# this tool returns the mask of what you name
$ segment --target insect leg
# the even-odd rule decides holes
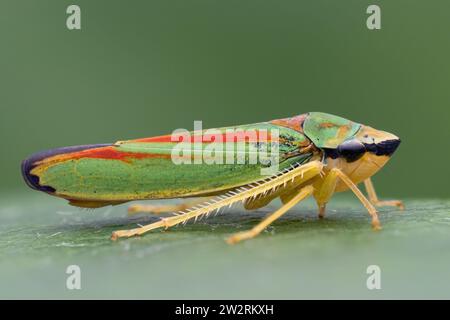
[[[325,217],[326,205],[327,204],[321,204],[323,205],[319,205],[319,210],[318,215],[319,219],[323,219]]]
[[[358,198],[364,206],[368,211],[372,218],[372,225],[375,230],[381,229],[376,209],[372,204],[362,193],[349,177],[340,170],[334,167],[327,175],[321,185],[320,189],[316,190],[314,195],[319,206],[319,210],[324,209],[326,204],[333,194],[334,193],[338,178],[348,186]]]
[[[297,195],[300,190],[299,188],[294,188],[296,189],[287,190],[287,191],[280,194],[280,199],[283,204],[285,204],[287,203],[293,198]]]
[[[244,208],[247,210],[253,210],[258,209],[264,207],[277,197],[278,192],[273,192],[263,196],[260,195],[256,198],[251,198],[244,201]],[[281,191],[282,189],[283,188],[278,189]]]
[[[310,185],[301,189],[299,193],[289,201],[276,211],[268,216],[253,228],[247,231],[237,233],[229,237],[226,241],[230,244],[235,244],[243,240],[250,239],[256,236],[264,230],[268,226],[273,222],[280,217],[299,202],[307,197],[313,193],[313,187]]]
[[[326,205],[332,196],[335,190],[337,183],[337,175],[335,171],[331,170],[331,172],[326,175],[324,179],[318,181],[318,186],[317,184],[315,189],[314,196],[318,205],[319,210],[318,217],[321,219],[325,217],[325,213]]]
[[[296,196],[302,187],[297,187],[297,188],[289,190],[288,191],[281,194],[280,197],[281,202],[284,204],[288,203],[288,202]],[[322,205],[324,206],[319,206],[319,218],[323,218],[324,217],[325,209],[325,204]],[[314,184],[313,186],[316,188],[316,187]]]
[[[401,210],[404,210],[404,206],[403,202],[399,200],[381,201],[378,198],[372,182],[370,178],[364,180],[364,184],[369,197],[370,202],[374,205],[377,206],[393,206],[397,207]]]
[[[160,204],[154,205],[133,204],[128,207],[128,214],[131,215],[139,213],[144,213],[159,214],[171,212],[182,211],[199,204],[205,202],[209,198],[201,198],[203,199],[198,199],[190,201],[186,201],[182,203],[178,204],[170,204],[164,205]]]

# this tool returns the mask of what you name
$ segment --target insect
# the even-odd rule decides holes
[[[383,167],[400,144],[400,139],[395,135],[333,115],[317,112],[312,112],[288,118],[248,125],[216,129],[222,135],[230,129],[278,130],[279,171],[269,176],[262,175],[261,170],[268,163],[246,164],[188,164],[176,165],[171,157],[176,144],[171,135],[116,142],[112,144],[101,144],[59,148],[35,154],[22,162],[22,174],[27,184],[32,188],[68,200],[72,206],[94,208],[137,200],[151,200],[175,198],[202,198],[197,204],[183,203],[179,205],[133,205],[129,207],[129,212],[147,212],[152,213],[173,212],[172,216],[165,216],[156,222],[128,230],[113,231],[112,239],[141,235],[151,230],[170,227],[203,217],[239,202],[248,210],[264,207],[276,198],[281,198],[282,206],[249,230],[231,235],[226,241],[231,244],[255,237],[268,226],[299,202],[310,196],[314,197],[318,205],[318,216],[323,219],[327,204],[334,193],[349,190],[353,192],[370,214],[373,228],[380,229],[380,223],[375,206],[394,206],[404,209],[402,202],[397,200],[379,201],[370,177]],[[262,142],[246,139],[246,146],[260,147]],[[360,191],[357,184],[365,183],[368,198]],[[205,144],[202,139],[200,149]]]

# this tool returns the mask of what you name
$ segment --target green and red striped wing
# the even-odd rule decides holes
[[[174,164],[172,154],[179,141],[172,141],[172,135],[124,141],[109,145],[96,145],[56,149],[37,154],[24,161],[22,165],[23,174],[28,184],[33,188],[80,203],[97,202],[101,205],[140,199],[157,199],[211,195],[258,180],[262,177],[261,170],[265,165],[260,163],[252,164],[205,164]],[[285,126],[268,122],[250,125],[215,129],[222,134],[223,141],[227,141],[227,129],[254,129],[279,130],[280,141],[279,148],[281,162],[279,166],[280,171],[295,162],[305,162],[311,157],[310,153],[299,154],[294,152],[309,141],[301,132]],[[208,147],[212,139],[208,139],[208,132],[203,132],[203,141],[198,144],[195,132],[191,136],[193,144],[192,158],[199,151]],[[260,142],[247,139],[245,152],[251,152],[249,146]]]

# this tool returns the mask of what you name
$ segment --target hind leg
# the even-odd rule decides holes
[[[253,228],[247,231],[237,233],[231,236],[227,239],[227,243],[231,244],[235,244],[241,241],[253,238],[258,235],[271,224],[299,202],[301,201],[313,193],[313,186],[307,186],[299,190],[301,191],[289,201],[276,211],[268,216]]]

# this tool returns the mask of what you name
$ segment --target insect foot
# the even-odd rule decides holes
[[[111,240],[116,241],[118,238],[127,237],[135,236],[136,234],[137,233],[132,230],[122,230],[118,231],[114,231],[111,236]]]
[[[229,244],[236,244],[244,240],[250,239],[256,236],[257,234],[257,233],[250,231],[243,231],[245,232],[240,232],[233,235],[227,238],[226,241]]]
[[[371,225],[372,223],[372,228],[374,231],[378,231],[382,229],[380,222],[378,219],[373,219]]]

